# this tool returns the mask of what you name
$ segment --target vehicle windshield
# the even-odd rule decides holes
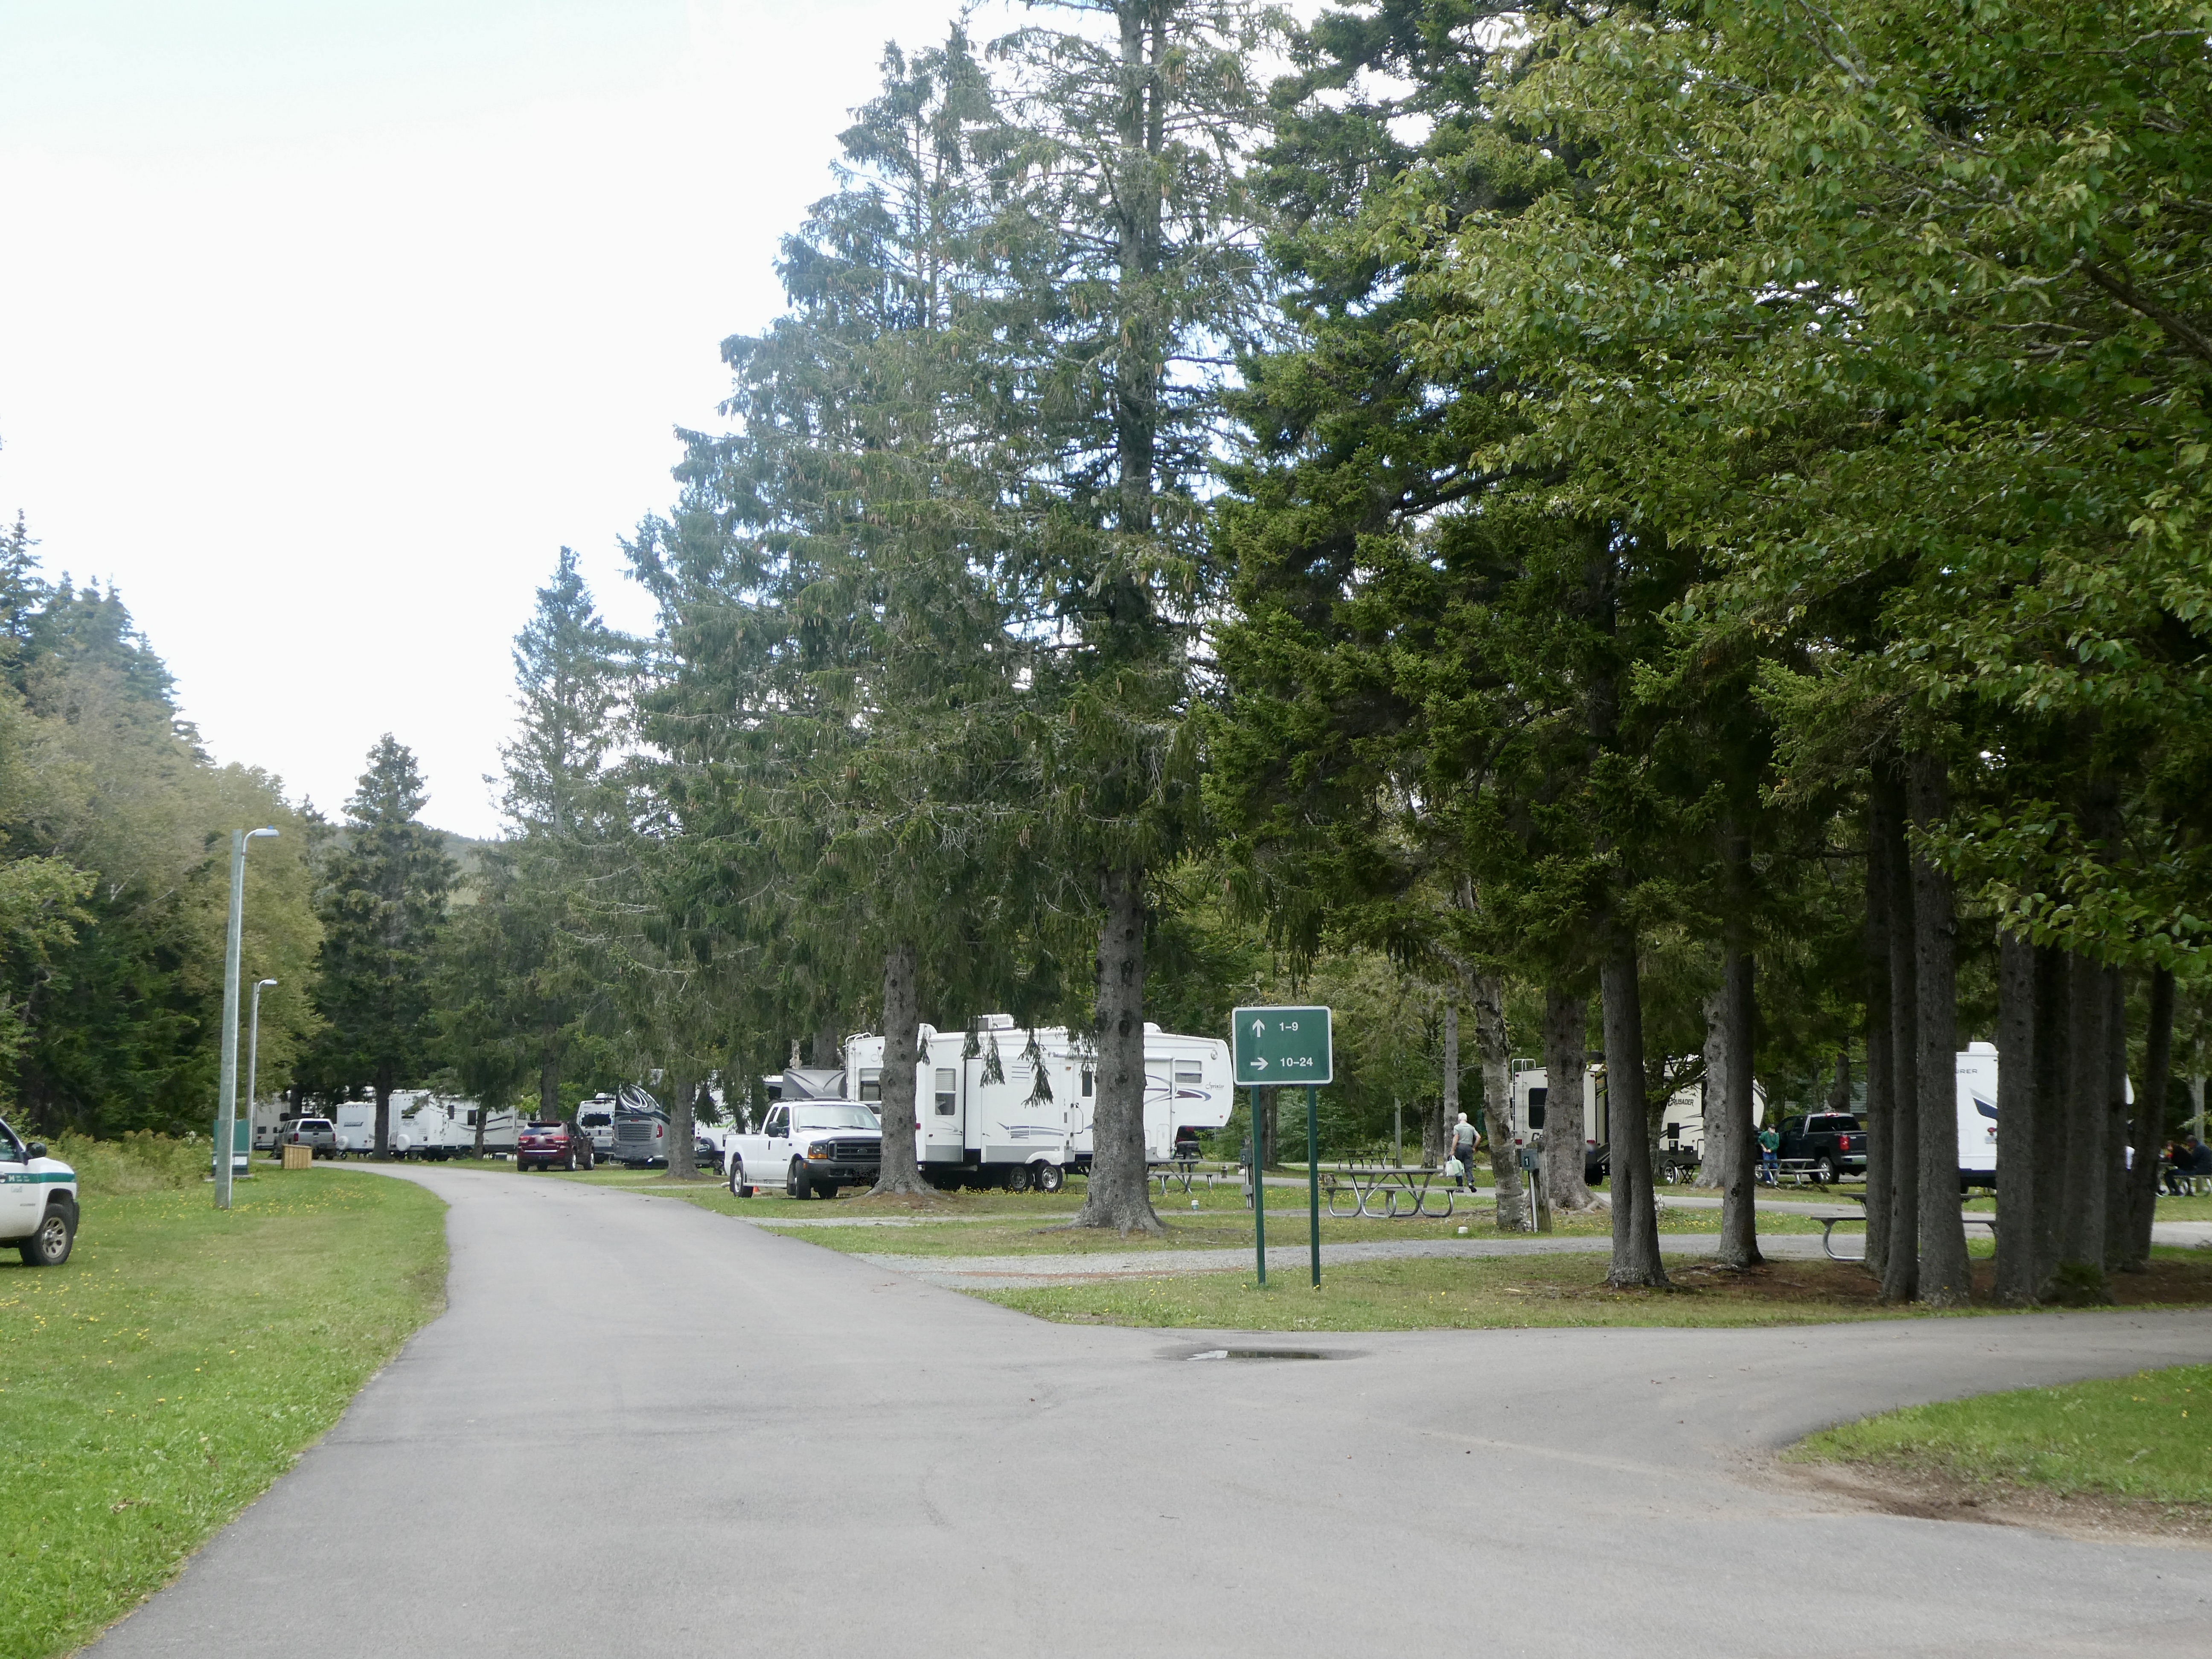
[[[328,1120],[313,1120],[304,1119],[299,1121],[296,1126],[301,1131],[328,1131],[331,1127]]]
[[[534,1122],[527,1126],[530,1132],[540,1133],[557,1133],[565,1127],[558,1123]]]
[[[797,1109],[797,1127],[802,1129],[878,1129],[877,1117],[864,1105],[854,1103],[816,1103]]]
[[[1848,1115],[1828,1115],[1814,1119],[1810,1127],[1816,1132],[1831,1132],[1854,1133],[1863,1127],[1858,1120]]]

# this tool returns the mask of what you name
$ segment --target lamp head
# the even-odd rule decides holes
[[[264,978],[256,981],[256,989],[276,986],[279,981],[273,978]]]
[[[280,833],[275,827],[264,827],[247,831],[247,840],[259,838],[277,838]]]

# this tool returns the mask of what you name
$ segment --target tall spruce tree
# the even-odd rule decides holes
[[[1024,637],[1038,642],[1034,674],[1036,848],[1083,882],[1098,921],[1091,1033],[1097,1054],[1093,1169],[1077,1225],[1159,1229],[1148,1197],[1143,1121],[1146,955],[1160,880],[1191,842],[1199,814],[1199,755],[1191,707],[1206,621],[1222,590],[1206,513],[1229,359],[1266,324],[1265,293],[1243,159],[1266,115],[1252,63],[1277,23],[1272,12],[1225,0],[1103,0],[1059,8],[1098,18],[1103,27],[1030,27],[1000,44],[1017,73],[1018,107],[1036,141],[1010,243],[1054,253],[1027,270],[1000,343],[1021,375],[1019,400],[1006,414],[1028,437]]]
[[[883,1191],[920,1189],[914,1139],[915,1044],[925,980],[946,1000],[980,988],[1004,951],[974,947],[1006,932],[973,921],[978,909],[1004,912],[1010,895],[985,855],[1001,839],[980,792],[1003,787],[1011,763],[1020,656],[1003,627],[1000,431],[1005,413],[978,314],[1000,276],[992,244],[1016,135],[958,28],[939,49],[886,52],[883,88],[843,136],[839,191],[814,204],[780,265],[793,310],[763,335],[727,342],[740,432],[690,440],[684,501],[672,522],[647,525],[631,550],[641,576],[661,601],[666,647],[643,728],[665,758],[647,775],[666,813],[668,860],[667,915],[683,915],[696,953],[715,931],[748,956],[749,978],[797,989],[782,1017],[807,1031],[878,1000],[885,1035]]]
[[[390,1149],[389,1101],[392,1090],[423,1078],[434,1064],[433,988],[457,866],[444,850],[444,837],[418,818],[427,794],[413,754],[388,732],[374,745],[347,811],[342,842],[331,856],[316,905],[324,929],[314,999],[326,1025],[327,1065],[371,1086],[375,1102],[375,1152],[381,1157]]]

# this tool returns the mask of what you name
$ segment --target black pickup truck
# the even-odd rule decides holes
[[[1792,1116],[1779,1125],[1778,1157],[1784,1165],[1808,1168],[1815,1180],[1826,1184],[1846,1174],[1863,1175],[1866,1165],[1867,1137],[1863,1123],[1851,1114],[1824,1112]]]

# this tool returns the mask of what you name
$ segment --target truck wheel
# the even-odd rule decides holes
[[[1815,1184],[1831,1184],[1836,1180],[1836,1169],[1831,1158],[1824,1156],[1817,1161],[1814,1172]]]
[[[787,1197],[796,1200],[804,1200],[811,1195],[809,1181],[802,1159],[793,1158],[787,1172],[786,1189]]]
[[[1060,1166],[1050,1164],[1041,1164],[1034,1166],[1034,1178],[1036,1189],[1041,1193],[1052,1194],[1060,1191],[1064,1185],[1065,1176],[1063,1170]]]
[[[69,1211],[60,1204],[49,1206],[38,1230],[19,1244],[19,1253],[25,1265],[34,1267],[58,1267],[66,1262],[73,1247],[74,1223]]]
[[[1031,1180],[1030,1168],[1024,1164],[1018,1164],[1006,1169],[1004,1176],[1004,1187],[1009,1193],[1020,1194],[1029,1190]]]
[[[744,1185],[742,1161],[733,1155],[729,1160],[727,1184],[730,1191],[733,1196],[750,1196],[750,1189]]]

